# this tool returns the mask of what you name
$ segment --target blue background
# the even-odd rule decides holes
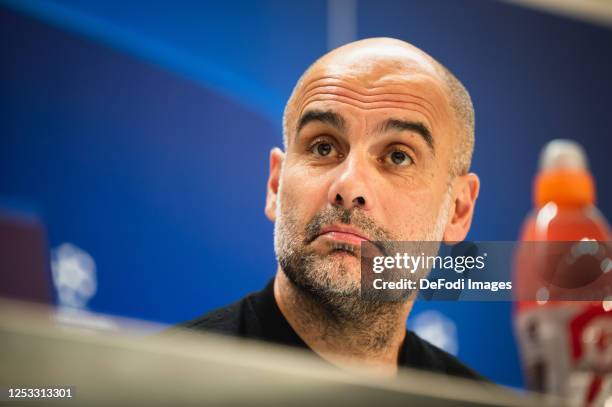
[[[98,292],[90,304],[92,310],[170,323],[186,320],[262,287],[275,271],[271,224],[263,215],[269,148],[281,144],[281,115],[284,103],[301,72],[327,49],[327,1],[318,0],[298,3],[277,1],[240,2],[128,1],[0,1],[0,207],[39,216],[46,226],[51,247],[70,241],[94,256],[98,272]],[[438,0],[408,1],[357,1],[357,37],[393,36],[418,45],[450,68],[470,90],[476,109],[476,148],[472,169],[481,176],[482,188],[469,238],[476,240],[514,240],[531,205],[531,185],[540,148],[551,138],[573,138],[585,145],[599,189],[598,205],[608,217],[612,212],[609,167],[612,139],[609,128],[612,87],[612,30],[493,1]],[[458,324],[459,358],[497,382],[517,386],[523,385],[512,331],[510,303],[417,303],[414,313],[436,308]]]

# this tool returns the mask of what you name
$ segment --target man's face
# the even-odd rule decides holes
[[[295,95],[289,121],[287,148],[280,174],[275,219],[275,247],[280,266],[295,284],[329,301],[329,296],[345,298],[359,296],[360,276],[359,244],[363,240],[433,241],[442,239],[451,203],[450,184],[450,160],[455,141],[448,99],[442,81],[420,61],[414,61],[413,70],[403,64],[400,74],[388,60],[373,61],[371,66],[323,66],[310,71]]]

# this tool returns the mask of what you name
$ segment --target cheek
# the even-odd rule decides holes
[[[286,167],[282,175],[281,184],[280,195],[282,210],[290,213],[299,219],[310,219],[320,210],[325,207],[327,200],[327,192],[325,185],[321,177],[309,173],[306,169],[299,167]]]
[[[387,227],[399,240],[422,240],[424,234],[434,227],[437,217],[439,204],[431,193],[420,192],[416,193],[393,194],[386,201],[383,201],[382,206],[385,213],[384,216]]]
[[[395,177],[388,180],[381,179],[377,189],[382,218],[389,231],[398,236],[398,240],[405,239],[421,240],[436,228],[441,208],[446,198],[448,186],[447,171],[440,168],[439,160],[429,168],[411,180],[398,179]]]

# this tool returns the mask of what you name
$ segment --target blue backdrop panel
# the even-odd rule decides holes
[[[93,310],[172,323],[189,318],[260,288],[275,271],[271,224],[263,215],[269,148],[281,143],[280,124],[283,105],[300,73],[327,49],[327,2],[321,1],[295,3],[275,1],[242,2],[88,1],[80,2],[56,1],[8,1],[0,10],[0,206],[37,213],[47,226],[51,247],[70,241],[94,256],[98,271],[98,292],[90,304]],[[608,168],[612,142],[608,128],[608,95],[612,94],[612,31],[494,1],[410,1],[357,1],[357,36],[394,36],[422,47],[454,71],[470,90],[476,109],[476,148],[473,166],[483,183],[470,238],[477,240],[513,240],[531,204],[531,183],[540,149],[550,138],[571,137],[585,145],[599,188],[599,207],[612,217],[612,198]],[[510,385],[522,384],[511,324],[511,303],[417,303],[414,315],[433,308],[447,315],[458,327],[459,357],[493,380]]]

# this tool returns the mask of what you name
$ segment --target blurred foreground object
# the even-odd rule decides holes
[[[581,146],[571,140],[553,140],[546,145],[540,158],[540,169],[534,184],[534,209],[525,220],[520,239],[524,242],[538,241],[551,243],[537,245],[538,250],[528,250],[529,243],[520,244],[516,254],[515,271],[517,298],[523,300],[530,296],[524,292],[533,292],[532,301],[516,301],[515,306],[515,325],[528,389],[569,398],[574,406],[608,406],[612,399],[612,314],[609,300],[611,296],[612,262],[610,258],[610,231],[607,221],[595,206],[595,183],[588,169],[586,156]],[[577,298],[593,301],[580,301],[558,296],[560,292],[574,292]],[[549,284],[542,285],[543,280]]]
[[[4,210],[0,207],[0,297],[12,298],[24,301],[46,304],[52,304],[54,300],[50,279],[46,232],[43,225],[38,218],[22,214]]]
[[[251,343],[225,337],[188,333],[181,333],[143,338],[138,332],[106,333],[55,324],[52,310],[46,308],[26,306],[22,303],[0,301],[0,386],[26,387],[71,386],[74,390],[74,400],[58,401],[70,405],[108,405],[151,404],[178,405],[199,403],[218,405],[347,405],[490,406],[559,406],[559,400],[529,395],[522,396],[497,386],[413,371],[402,371],[394,380],[377,377],[359,370],[343,371],[305,353],[258,343]],[[40,405],[40,400],[24,401],[19,405]]]
[[[547,11],[553,13],[588,22],[601,25],[605,27],[612,27],[612,3],[608,0],[504,0],[509,2],[540,10]]]

